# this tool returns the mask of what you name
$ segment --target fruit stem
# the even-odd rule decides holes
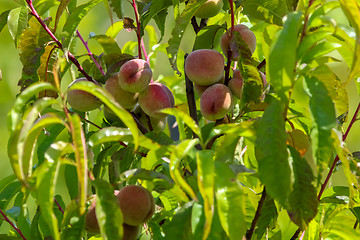
[[[78,30],[76,32],[78,37],[79,37],[81,41],[85,47],[88,53],[88,54],[91,58],[103,76],[105,75],[105,73],[102,67],[97,61],[94,57],[93,53],[91,51],[88,46],[88,44],[83,38]]]
[[[31,15],[32,15],[36,18],[43,28],[49,35],[54,41],[59,48],[60,49],[64,52],[62,44],[60,42],[41,18],[35,9],[33,5],[33,4],[32,0],[26,0],[26,4],[27,2],[29,9],[30,7]],[[72,52],[67,52],[68,58],[78,69],[78,71],[82,73],[85,77],[87,80],[92,82],[97,83],[92,77],[88,75],[77,60],[71,53]]]
[[[18,232],[18,233],[21,237],[23,240],[26,240],[25,236],[22,234],[21,230],[14,225],[2,210],[0,208],[0,212],[6,222],[8,222],[15,231]]]

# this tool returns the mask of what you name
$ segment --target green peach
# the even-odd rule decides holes
[[[194,15],[199,18],[208,18],[216,16],[220,11],[222,8],[223,4],[223,0],[209,0],[203,4],[196,12]]]
[[[68,90],[67,95],[67,101],[72,108],[78,111],[85,112],[93,110],[100,107],[102,103],[98,98],[87,92],[80,90],[74,89],[76,90]],[[80,78],[75,80],[67,87],[69,88],[73,85],[81,81],[89,81],[85,78]]]
[[[134,93],[127,91],[120,87],[118,78],[118,74],[113,74],[113,75],[109,77],[106,81],[105,85],[105,89],[109,92],[122,107],[126,109],[131,109],[136,105],[137,101],[138,93]]]

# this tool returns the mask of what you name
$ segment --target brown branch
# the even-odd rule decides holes
[[[258,206],[250,228],[247,232],[246,235],[246,239],[249,240],[251,239],[253,234],[258,220],[260,216],[263,205],[265,201],[267,195],[266,192],[265,187],[264,187],[261,198],[260,199],[258,203]]]
[[[23,240],[26,240],[25,236],[22,234],[21,230],[14,225],[2,210],[0,208],[0,212],[6,222],[8,222],[15,231],[20,235]]]

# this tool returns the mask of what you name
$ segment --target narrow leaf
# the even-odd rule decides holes
[[[294,175],[295,180],[292,187],[292,191],[289,197],[289,206],[288,213],[292,221],[299,226],[300,229],[305,229],[310,221],[316,216],[317,212],[317,208],[319,203],[317,199],[317,191],[312,183],[315,179],[313,172],[311,168],[305,159],[301,157],[299,153],[293,148],[289,146],[290,151],[292,160],[292,164]]]
[[[95,202],[96,200],[96,215],[99,225],[102,236],[104,240],[122,239],[123,235],[123,231],[122,224],[123,220],[121,211],[112,187],[109,183],[101,180],[96,180],[94,183],[97,192]]]
[[[135,122],[131,114],[120,106],[115,100],[113,96],[105,90],[98,86],[90,82],[85,81],[81,81],[76,84],[73,84],[69,90],[73,89],[77,89],[85,91],[90,93],[98,98],[113,111],[130,130],[132,134],[134,140],[135,150],[138,148],[139,142],[139,131]]]
[[[60,18],[61,17],[63,13],[70,1],[71,0],[61,0],[61,1],[56,13],[55,23],[54,27],[55,31],[56,31]]]
[[[289,98],[288,94],[294,82],[294,72],[296,60],[296,55],[298,40],[298,36],[300,29],[302,21],[302,15],[301,11],[296,13],[290,13],[288,14],[282,30],[278,33],[271,46],[269,56],[267,60],[266,69],[267,75],[267,79],[274,88],[284,103],[287,103]]]
[[[215,194],[217,202],[217,209],[222,227],[230,239],[230,240],[234,240],[241,239],[245,236],[247,229],[245,219],[245,196],[241,188],[240,182],[237,181],[234,173],[228,166],[221,162],[215,162]]]
[[[331,137],[331,131],[336,125],[336,121],[334,105],[332,101],[324,84],[314,77],[309,78],[305,78],[305,90],[310,97],[310,101],[309,103],[311,115],[313,122],[311,133],[313,156],[317,163],[318,167],[323,167],[320,165],[328,163],[332,156],[332,146],[333,140]]]
[[[290,181],[290,167],[288,161],[288,154],[286,144],[286,140],[285,123],[283,115],[283,105],[278,99],[273,99],[270,105],[266,109],[259,123],[257,131],[257,138],[255,144],[255,152],[258,163],[258,170],[260,179],[263,184],[265,184],[268,194],[274,199],[279,201],[284,207],[291,190]]]
[[[201,194],[204,201],[204,211],[206,220],[204,227],[204,231],[202,239],[207,239],[210,232],[214,213],[214,185],[215,185],[214,181],[215,173],[213,156],[213,152],[209,150],[205,150],[197,152],[197,169],[198,173],[197,177],[199,190]]]
[[[181,14],[176,20],[175,26],[173,30],[172,31],[171,37],[168,42],[169,46],[166,48],[167,50],[171,66],[179,75],[180,73],[177,66],[177,55],[183,35],[188,24],[195,13],[200,6],[208,0],[201,0],[199,1],[193,2],[189,2],[186,6],[184,10]]]
[[[2,12],[0,15],[0,34],[2,30],[7,23],[8,21],[8,16],[11,10],[9,10]]]
[[[88,175],[87,164],[87,151],[85,143],[85,138],[80,118],[78,115],[69,115],[69,119],[71,128],[71,134],[73,143],[73,147],[75,155],[75,159],[77,171],[79,187],[79,207],[80,215],[84,215],[86,206],[87,186]]]
[[[21,7],[15,8],[10,11],[8,15],[8,21],[7,19],[9,31],[14,41],[16,47],[17,45],[18,39],[19,37],[25,29],[27,25],[28,19],[28,11],[26,7],[22,6]]]
[[[74,34],[78,26],[82,19],[86,16],[89,11],[99,3],[103,0],[92,0],[88,2],[79,6],[75,9],[72,12],[69,16],[64,25],[62,30],[66,33],[66,34],[65,38],[63,42],[63,47],[65,51],[66,52],[69,48],[74,36]]]

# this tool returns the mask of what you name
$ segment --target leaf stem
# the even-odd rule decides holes
[[[26,4],[27,2],[29,9],[30,7],[31,15],[32,15],[36,18],[43,28],[49,35],[54,41],[59,48],[60,49],[64,52],[63,47],[59,40],[56,37],[45,23],[41,18],[35,9],[33,5],[33,4],[32,0],[26,0]],[[68,59],[77,67],[79,72],[80,72],[84,75],[87,80],[92,82],[97,83],[92,77],[87,74],[80,64],[73,55],[69,52],[67,54]]]
[[[14,230],[20,235],[23,240],[26,240],[25,236],[22,234],[21,230],[14,225],[2,210],[0,208],[0,212],[2,216],[3,216],[5,221],[9,223]]]
[[[102,67],[94,57],[94,56],[90,49],[89,49],[87,41],[85,41],[79,31],[78,29],[76,32],[76,33],[79,38],[85,47],[88,53],[88,54],[91,58],[95,64],[97,68],[98,68],[102,75],[105,75],[105,73]]]
[[[260,216],[263,205],[265,201],[266,197],[267,196],[265,187],[264,187],[261,198],[260,199],[258,203],[258,206],[256,211],[250,228],[247,232],[246,235],[246,239],[249,240],[251,239],[253,234],[258,220]]]

